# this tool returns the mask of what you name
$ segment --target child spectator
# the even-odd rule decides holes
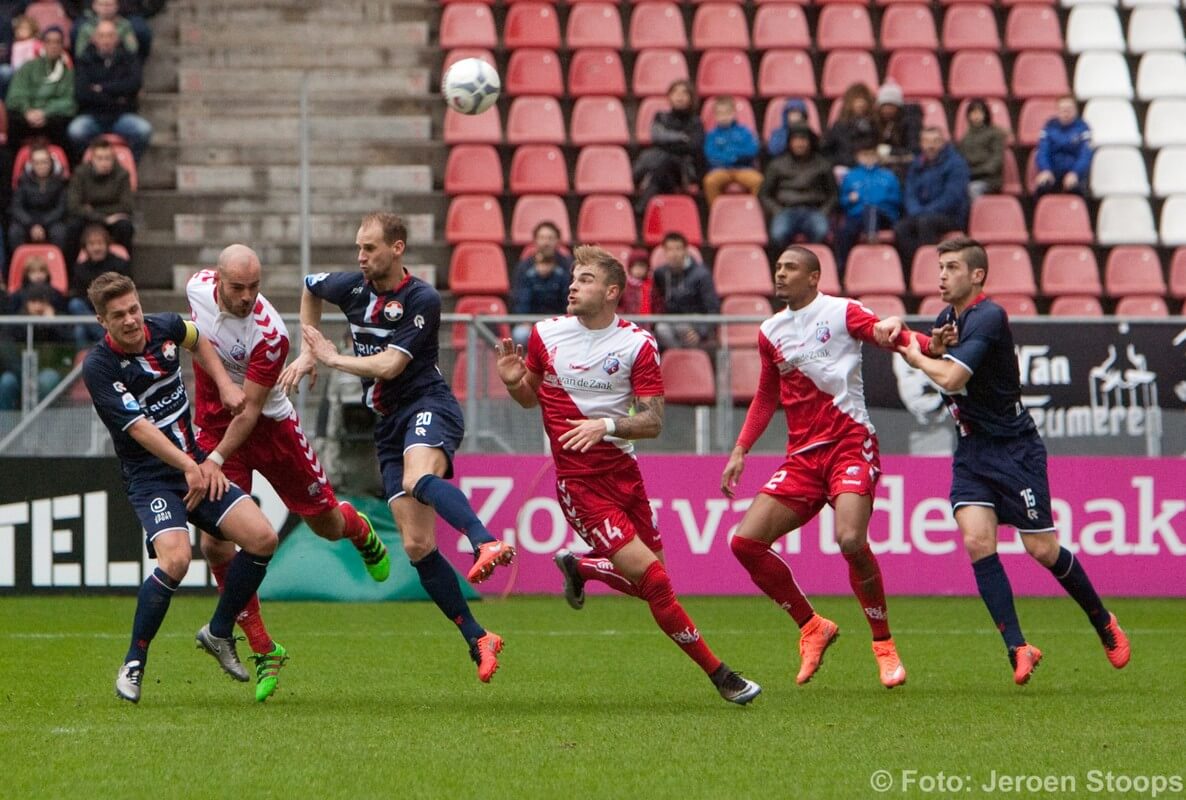
[[[836,236],[836,255],[838,266],[843,271],[848,254],[859,236],[863,235],[866,242],[876,242],[878,230],[893,227],[901,215],[901,189],[896,175],[889,169],[880,165],[876,141],[869,139],[857,145],[857,165],[848,171],[840,187],[839,196],[841,206],[845,212],[845,221]]]
[[[41,55],[43,51],[43,44],[38,37],[39,29],[36,20],[26,15],[20,15],[13,19],[12,23],[14,38],[11,50],[10,64],[13,71],[17,70],[26,63]]]
[[[759,143],[754,132],[737,121],[735,101],[731,96],[720,96],[713,103],[715,127],[706,134],[704,144],[705,157],[709,170],[703,181],[706,202],[709,208],[730,183],[742,184],[750,194],[756,193],[762,183],[763,177],[761,172],[754,168],[754,160],[759,150]]]
[[[635,249],[630,252],[627,267],[627,284],[619,308],[620,313],[625,316],[648,315],[652,312],[652,303],[653,279],[651,275],[650,258],[646,250]]]

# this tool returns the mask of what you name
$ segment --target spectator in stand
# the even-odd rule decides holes
[[[786,152],[790,127],[794,126],[809,125],[808,108],[805,100],[798,98],[788,98],[783,107],[781,124],[771,134],[767,146],[767,152],[770,157],[776,157]]]
[[[68,126],[68,134],[78,155],[101,133],[115,133],[128,143],[137,162],[146,148],[153,132],[149,122],[137,114],[139,93],[142,83],[141,63],[120,44],[115,24],[107,19],[97,23],[90,45],[76,58],[75,91],[79,114]]]
[[[770,218],[770,237],[772,246],[780,252],[799,235],[814,243],[823,242],[829,231],[829,216],[836,207],[837,189],[830,161],[817,152],[817,137],[808,126],[802,124],[789,129],[788,150],[771,161],[767,167],[764,180],[759,193],[759,199]]]
[[[12,20],[13,36],[13,42],[11,49],[10,65],[13,71],[17,70],[26,63],[40,56],[43,51],[43,43],[39,36],[39,27],[36,20],[26,15],[20,15]]]
[[[139,44],[139,57],[142,62],[147,61],[151,52],[153,34],[148,19],[161,11],[166,4],[166,0],[119,0],[119,14],[129,21],[134,31]]]
[[[920,151],[920,133],[922,118],[922,108],[916,103],[905,104],[901,87],[892,81],[884,84],[880,89],[877,96],[876,125],[880,147],[879,152],[883,164],[903,169]]]
[[[525,252],[525,256],[516,264],[511,277],[512,286],[518,285],[526,272],[540,262],[552,262],[558,267],[570,273],[573,264],[571,255],[561,250],[560,231],[555,223],[546,220],[538,223],[533,230],[533,245]]]
[[[651,308],[653,314],[719,314],[720,302],[713,285],[711,274],[704,264],[692,258],[688,251],[688,241],[681,233],[669,232],[663,238],[665,261],[654,271]],[[688,347],[708,347],[712,333],[712,325],[664,322],[655,324],[655,334],[661,349]]]
[[[5,103],[9,114],[9,141],[15,148],[32,136],[40,136],[64,148],[68,145],[67,127],[77,111],[75,96],[75,74],[64,53],[64,33],[59,27],[51,26],[42,33],[43,54],[26,63],[17,71],[8,87]]]
[[[539,258],[542,249],[537,249],[534,257],[512,287],[512,297],[511,312],[517,314],[534,314],[542,317],[566,314],[568,302],[568,294],[572,280],[570,268],[559,264],[553,245],[551,257]],[[520,323],[513,326],[512,337],[517,344],[526,347],[534,323]],[[536,229],[537,235],[544,224],[556,228],[552,223],[541,222]]]
[[[762,183],[763,175],[754,166],[754,161],[759,151],[759,143],[755,132],[737,121],[735,100],[729,96],[719,96],[713,103],[715,127],[705,135],[704,150],[708,171],[703,180],[706,204],[710,207],[718,196],[732,183],[741,184],[751,194],[756,193]]]
[[[92,147],[92,157],[89,162],[80,164],[69,183],[67,206],[69,221],[68,240],[72,249],[67,254],[68,262],[73,259],[81,231],[89,224],[97,223],[105,226],[114,241],[130,251],[134,232],[131,216],[133,208],[129,173],[116,161],[113,147],[106,139],[98,139]]]
[[[641,152],[634,165],[634,179],[638,192],[639,211],[643,210],[650,198],[658,194],[686,193],[699,182],[704,139],[704,130],[696,109],[692,86],[687,80],[677,80],[670,85],[667,94],[671,109],[656,115],[651,128],[652,145]]]
[[[970,176],[968,191],[972,201],[985,194],[1000,193],[1003,182],[1004,152],[1006,138],[1005,131],[991,123],[990,111],[984,100],[977,98],[969,102],[966,112],[968,126],[964,137],[959,143],[958,149],[968,164]]]
[[[849,252],[862,234],[865,242],[876,243],[879,229],[893,228],[901,213],[901,189],[897,176],[892,170],[880,165],[876,141],[871,138],[857,145],[857,165],[848,171],[840,187],[839,196],[841,206],[845,213],[845,221],[836,234],[836,256],[839,269],[843,271]]]
[[[650,256],[645,249],[633,249],[629,255],[627,267],[626,285],[619,308],[619,313],[629,318],[640,315],[649,315],[652,311],[652,295],[654,282],[651,275]]]
[[[100,22],[109,21],[115,26],[118,40],[128,52],[139,57],[141,61],[147,56],[139,56],[140,43],[131,21],[120,15],[119,0],[93,0],[90,10],[86,11],[77,22],[74,29],[74,52],[83,53],[89,45]]]
[[[74,350],[66,327],[58,325],[33,325],[33,337],[39,365],[37,377],[38,399],[42,399],[60,382],[65,371],[69,369],[73,360]],[[26,336],[24,326],[7,326],[0,338],[8,338],[9,342],[0,345],[0,371],[0,409],[12,410],[21,408],[21,352]],[[14,310],[17,315],[53,318],[59,313],[55,305],[56,293],[48,283],[38,283],[27,287],[21,291],[21,305]]]
[[[854,83],[846,89],[841,99],[841,108],[835,121],[826,131],[820,146],[821,153],[827,157],[834,166],[847,168],[856,164],[855,147],[858,142],[877,137],[878,131],[874,123],[874,95],[868,87],[861,83]]]
[[[1040,134],[1037,147],[1036,164],[1039,171],[1036,177],[1036,196],[1057,192],[1086,194],[1087,180],[1093,155],[1090,127],[1079,115],[1078,107],[1074,97],[1066,96],[1058,100],[1056,116],[1047,121]]]
[[[921,138],[922,152],[910,165],[905,183],[904,208],[906,216],[894,227],[902,264],[911,265],[915,250],[921,245],[938,242],[945,232],[962,230],[966,227],[969,207],[968,192],[969,174],[968,165],[952,145],[946,141],[942,131],[934,126],[923,130]]]
[[[94,315],[95,311],[86,292],[92,281],[101,274],[111,271],[130,276],[131,266],[128,260],[112,252],[110,235],[104,225],[92,224],[83,231],[80,257],[71,270],[70,296],[67,301],[68,314],[81,316]],[[99,341],[104,335],[103,328],[99,324],[89,323],[75,326],[74,331],[75,343],[78,349],[84,349]]]
[[[51,243],[64,253],[68,250],[68,233],[66,221],[67,195],[67,182],[60,174],[61,168],[55,164],[49,150],[41,145],[31,151],[28,163],[29,167],[20,177],[10,206],[9,245],[14,249],[26,243]]]
[[[11,296],[9,306],[12,313],[21,313],[20,309],[24,307],[27,294],[31,290],[47,290],[45,294],[58,312],[64,311],[67,306],[66,298],[62,293],[52,286],[49,266],[45,258],[38,255],[32,255],[26,260],[19,290]]]

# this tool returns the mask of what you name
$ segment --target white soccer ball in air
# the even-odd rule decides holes
[[[494,105],[501,91],[501,81],[495,68],[480,58],[469,58],[456,61],[443,76],[441,90],[449,107],[461,113],[470,115],[482,113]]]

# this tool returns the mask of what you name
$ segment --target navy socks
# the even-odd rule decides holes
[[[470,643],[485,635],[486,631],[474,618],[462,593],[457,576],[449,562],[440,554],[439,550],[434,549],[430,554],[412,564],[418,573],[421,584],[438,607],[459,629],[466,642]]]
[[[157,567],[152,574],[143,582],[138,594],[138,601],[134,618],[131,643],[124,663],[135,660],[140,661],[142,666],[146,663],[148,647],[155,636],[167,612],[173,595],[180,584]]]
[[[1072,553],[1065,548],[1060,548],[1059,556],[1054,565],[1048,568],[1064,589],[1083,609],[1095,629],[1100,633],[1110,621],[1110,615],[1101,601],[1084,569]]]
[[[258,556],[241,549],[231,561],[227,570],[223,590],[213,616],[210,621],[209,628],[212,635],[221,638],[229,638],[232,634],[236,618],[256,592],[266,574],[267,565],[273,556]]]
[[[1011,586],[998,555],[995,553],[972,563],[979,592],[1007,647],[1011,649],[1020,646],[1025,643],[1016,612]]]
[[[462,491],[438,476],[429,474],[420,478],[413,489],[412,496],[422,504],[432,506],[439,516],[467,537],[476,552],[480,545],[495,540],[475,514],[468,500]]]

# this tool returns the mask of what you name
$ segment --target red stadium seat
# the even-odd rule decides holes
[[[1040,97],[1027,99],[1023,104],[1019,113],[1017,133],[1018,144],[1029,147],[1036,146],[1043,127],[1055,114],[1057,110],[1057,98]]]
[[[988,106],[992,124],[1007,132],[1006,144],[1012,144],[1014,137],[1013,126],[1008,108],[1004,100],[998,97],[983,98]],[[967,130],[968,125],[966,116],[967,108],[972,99],[965,99],[961,101],[955,113],[953,137],[957,141],[962,140]]]
[[[678,4],[661,0],[657,2],[645,2],[635,5],[631,14],[629,36],[631,48],[638,51],[650,48],[670,48],[682,51],[689,46],[682,13]]]
[[[449,244],[458,244],[464,242],[491,242],[501,244],[505,237],[505,227],[501,208],[496,198],[489,195],[464,195],[453,198],[450,203],[446,217],[445,238]]]
[[[852,83],[863,83],[876,93],[879,83],[877,69],[871,54],[864,51],[836,50],[828,53],[825,59],[821,78],[820,93],[827,98],[836,98],[841,96]]]
[[[692,45],[694,49],[699,50],[714,48],[731,48],[746,49],[750,47],[749,34],[745,14],[740,5],[726,2],[706,2],[696,7],[692,28]]]
[[[1003,98],[1008,94],[1005,82],[1003,68],[998,54],[990,51],[966,51],[954,53],[948,70],[949,94],[956,98],[988,97]]]
[[[1058,317],[1096,317],[1103,316],[1102,308],[1098,299],[1090,296],[1060,296],[1053,299],[1048,315]]]
[[[1012,244],[986,245],[986,253],[990,266],[986,283],[985,291],[994,296],[1004,294],[1033,296],[1037,292],[1032,265],[1028,252],[1023,246]]]
[[[659,113],[669,111],[670,105],[666,97],[645,97],[640,101],[636,114],[635,138],[639,145],[645,146],[652,143],[651,130],[655,116]]]
[[[943,95],[943,85],[939,61],[934,52],[915,50],[898,50],[891,54],[886,67],[886,80],[896,82],[907,97],[936,97]]]
[[[478,115],[467,115],[457,112],[451,108],[445,108],[443,136],[445,143],[450,145],[469,144],[502,144],[502,127],[497,109],[491,109]]]
[[[939,46],[934,19],[928,6],[915,3],[903,3],[888,6],[882,16],[880,27],[880,43],[883,50],[894,50],[906,48],[937,50]]]
[[[1032,297],[1022,295],[1005,294],[1001,295],[993,295],[993,299],[1006,313],[1010,317],[1030,317],[1039,316],[1038,311]]]
[[[542,2],[520,2],[510,7],[507,12],[503,29],[504,46],[508,49],[527,47],[557,50],[561,47],[560,33],[558,16],[554,5]]]
[[[622,146],[589,146],[582,149],[577,159],[574,177],[574,187],[576,192],[582,194],[633,194],[634,188],[631,163],[627,152]]]
[[[857,296],[865,294],[880,294],[903,295],[907,292],[903,278],[901,264],[896,250],[888,245],[858,245],[850,251],[845,272],[845,293],[850,296]]]
[[[931,295],[923,298],[919,305],[918,314],[925,317],[935,318],[949,305],[939,295]]]
[[[675,50],[656,49],[638,52],[634,65],[632,82],[633,94],[638,97],[657,96],[665,96],[671,84],[678,80],[687,80],[689,76],[688,66],[683,53]]]
[[[512,244],[523,245],[533,242],[533,230],[539,222],[548,221],[556,225],[561,232],[560,239],[563,243],[572,241],[571,228],[569,221],[567,208],[562,198],[555,195],[524,195],[517,198],[512,215],[510,237]]]
[[[1052,195],[1041,196],[1036,205],[1032,225],[1033,240],[1039,244],[1091,244],[1095,241],[1085,201],[1077,195]]]
[[[15,294],[20,289],[27,263],[32,258],[36,257],[45,260],[49,271],[50,285],[63,294],[68,292],[68,272],[63,253],[53,244],[38,243],[40,244],[25,244],[17,247],[11,255],[8,268],[8,295]]]
[[[748,405],[752,400],[757,389],[761,371],[761,362],[759,350],[751,347],[744,347],[730,350],[729,357],[730,392],[733,405]]]
[[[624,69],[619,55],[613,50],[581,50],[573,54],[569,67],[569,96],[576,97],[597,95],[623,97],[627,89]]]
[[[1028,238],[1023,210],[1017,198],[1009,195],[984,195],[977,199],[972,205],[969,221],[969,235],[985,244],[1000,243],[1024,244]]]
[[[773,3],[759,6],[755,14],[753,26],[753,48],[761,51],[778,48],[791,49],[808,49],[812,44],[806,16],[801,6],[790,3]]]
[[[769,141],[775,130],[782,125],[785,106],[785,100],[779,99],[772,99],[767,104],[762,130],[763,141]],[[805,102],[807,109],[807,122],[809,126],[817,135],[821,135],[821,126],[817,108],[814,102],[809,98]]]
[[[748,99],[741,97],[733,98],[735,106],[735,115],[738,123],[748,128],[756,134],[757,130],[757,124],[752,105]],[[715,127],[714,106],[716,97],[708,97],[703,100],[700,114],[703,127],[707,131]]]
[[[663,353],[660,366],[666,402],[671,405],[712,405],[715,401],[715,376],[711,361],[705,350],[674,348]]]
[[[564,121],[559,103],[555,99],[548,97],[518,97],[512,101],[507,120],[507,141],[511,144],[565,144],[565,134]]]
[[[718,294],[723,297],[730,295],[754,295],[771,296],[774,290],[769,264],[764,250],[756,245],[726,245],[718,249],[713,265],[713,282]]]
[[[450,260],[448,281],[450,291],[460,295],[505,295],[509,290],[507,263],[501,244],[490,242],[463,242],[455,246]]]
[[[915,102],[919,104],[923,114],[923,127],[936,127],[942,131],[945,138],[950,139],[950,131],[945,109],[942,101],[935,98],[916,98]]]
[[[471,47],[494,48],[498,42],[493,15],[489,7],[483,3],[465,2],[455,2],[447,5],[442,12],[440,23],[439,44],[444,50],[459,47]]]
[[[812,251],[817,257],[819,261],[821,274],[818,286],[819,291],[833,296],[842,295],[842,290],[839,278],[839,273],[833,252],[826,244],[804,244],[805,248]]]
[[[570,120],[572,145],[582,147],[588,145],[629,145],[630,139],[624,107],[618,97],[579,97],[574,104]]]
[[[1163,275],[1159,258],[1153,247],[1137,245],[1114,246],[1108,256],[1105,268],[1105,289],[1109,297],[1119,297],[1131,295],[1166,295],[1167,288]]]
[[[1169,292],[1172,297],[1179,299],[1186,298],[1186,248],[1180,247],[1173,252],[1170,264]]]
[[[652,248],[650,255],[650,264],[652,269],[656,269],[666,261],[666,253],[661,243]],[[707,263],[699,247],[689,244],[687,248],[687,255],[693,259],[702,263]]]
[[[478,295],[466,295],[458,298],[454,311],[457,314],[488,315],[490,316],[506,315],[508,311],[506,304],[501,297]],[[464,323],[454,323],[452,327],[451,340],[452,348],[457,351],[464,351],[467,345],[467,331],[468,325]],[[510,328],[508,324],[498,325],[497,332],[500,338],[510,337]]]
[[[950,6],[945,13],[943,27],[943,48],[950,53],[962,50],[1000,50],[1001,43],[993,10],[990,6],[973,3]]]
[[[912,260],[910,283],[910,292],[915,295],[922,296],[928,295],[938,290],[938,253],[935,245],[922,245],[916,250]]]
[[[713,204],[709,212],[708,229],[708,240],[714,245],[737,244],[752,244],[765,245],[767,241],[767,231],[761,207],[756,198],[749,195],[721,195]]]
[[[748,57],[744,51],[734,50],[709,50],[702,52],[697,70],[696,83],[697,93],[702,96],[723,94],[746,97],[751,97],[754,93],[754,81]]]
[[[451,66],[457,62],[466,59],[473,58],[477,58],[497,68],[497,60],[490,50],[483,48],[455,48],[447,52],[442,67],[442,74],[448,71]]]
[[[494,366],[494,355],[489,349],[483,348],[478,351],[484,356],[481,363],[477,364],[479,384],[482,388],[476,396],[480,398],[507,399],[509,395]],[[464,349],[457,352],[453,370],[451,388],[458,401],[463,403],[468,400],[468,352]]]
[[[1062,51],[1064,42],[1058,16],[1053,6],[1042,4],[1034,5],[1014,5],[1010,10],[1005,27],[1005,48],[1013,51],[1032,50],[1047,50]]]
[[[566,194],[569,189],[567,164],[560,148],[554,145],[525,145],[516,149],[512,158],[509,175],[510,192],[515,195],[528,194]]]
[[[1013,66],[1012,92],[1014,97],[1024,100],[1033,97],[1050,97],[1057,98],[1066,95],[1071,91],[1062,52],[1025,51],[1018,54]]]
[[[1023,195],[1025,191],[1015,156],[1011,148],[1006,147],[1003,153],[1003,172],[1001,193],[1017,197]]]
[[[543,95],[559,97],[564,95],[564,84],[559,57],[553,50],[530,48],[521,48],[512,52],[507,66],[504,85],[505,91],[509,96],[526,95]]]
[[[821,9],[816,28],[816,44],[819,49],[825,51],[841,49],[864,50],[872,50],[875,46],[872,24],[865,5],[838,3],[826,5]]]
[[[460,145],[450,149],[444,175],[444,189],[447,194],[501,194],[504,188],[502,168],[498,153],[492,145]]]
[[[1058,245],[1048,249],[1042,262],[1041,291],[1045,296],[1076,295],[1099,297],[1102,293],[1099,271],[1095,256],[1090,247],[1079,245]]]
[[[883,319],[892,316],[903,316],[907,313],[905,305],[901,298],[895,295],[875,294],[866,294],[857,298],[858,302],[879,318]]]
[[[616,6],[609,3],[598,2],[576,4],[570,8],[567,22],[566,37],[567,46],[571,50],[583,48],[606,48],[616,51],[623,50],[624,40],[620,15]]]
[[[1169,311],[1163,296],[1128,296],[1120,299],[1115,308],[1114,315],[1118,317],[1142,317],[1161,318],[1169,316]]]
[[[758,90],[760,95],[767,98],[791,96],[811,98],[816,92],[815,78],[811,58],[806,52],[797,50],[769,50],[763,54],[759,67]],[[814,105],[809,100],[808,105]]]
[[[668,232],[678,232],[684,235],[690,244],[698,246],[703,242],[699,212],[695,201],[691,197],[684,195],[657,195],[649,200],[643,216],[643,240],[649,247],[659,244]]]
[[[768,318],[772,313],[770,302],[765,296],[755,295],[730,295],[722,298],[720,313],[726,316],[747,316],[760,315]],[[752,348],[757,346],[760,323],[735,323],[722,326],[721,336],[722,342],[727,348]]]
[[[577,232],[578,240],[585,243],[602,244],[606,243],[625,244],[633,244],[637,238],[637,233],[633,208],[628,197],[621,195],[591,195],[584,198],[579,212]]]

